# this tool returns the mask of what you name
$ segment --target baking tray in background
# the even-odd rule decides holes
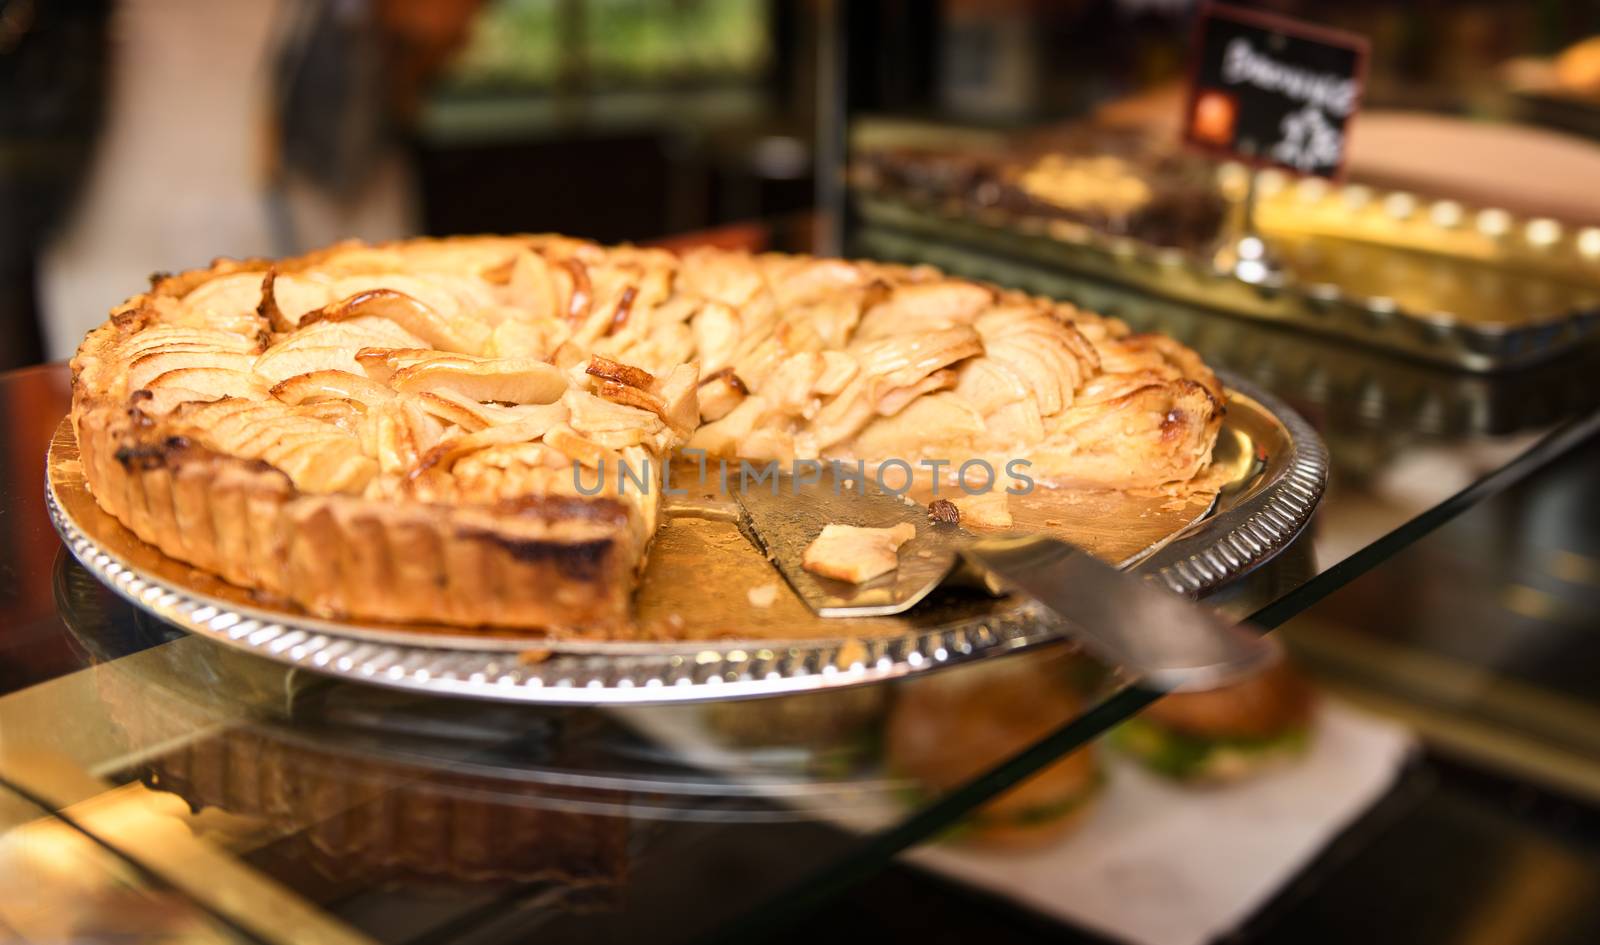
[[[1284,278],[1249,284],[1215,267],[1209,246],[1161,246],[1109,233],[1060,215],[973,200],[973,195],[885,185],[868,174],[852,176],[855,207],[868,225],[965,245],[996,255],[1060,268],[1132,286],[1152,295],[1365,343],[1414,357],[1475,372],[1501,371],[1544,362],[1600,337],[1600,227],[1577,227],[1546,219],[1521,219],[1506,211],[1316,180],[1295,183],[1270,171],[1261,178],[1257,216],[1263,235],[1285,264]],[[1243,168],[1225,164],[1218,172],[1221,192],[1240,193]]]

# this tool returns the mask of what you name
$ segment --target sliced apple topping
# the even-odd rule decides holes
[[[343,400],[373,406],[392,400],[396,395],[393,390],[366,377],[343,370],[318,370],[285,379],[271,388],[271,395],[290,406],[328,400]]]
[[[543,255],[530,250],[520,250],[505,265],[502,297],[505,302],[525,312],[531,320],[560,319],[565,313],[559,310],[562,294],[550,263]]]
[[[277,276],[276,266],[267,270],[260,289],[260,299],[257,310],[258,314],[266,319],[272,331],[282,333],[292,332],[298,322],[287,317],[278,305],[275,290],[275,283]]]
[[[878,416],[860,430],[852,441],[852,453],[867,457],[912,457],[940,454],[958,456],[971,455],[973,445],[985,434],[986,428],[982,416],[963,400],[947,390],[920,396],[892,416]]]
[[[468,433],[476,432],[490,426],[493,422],[481,413],[482,404],[449,392],[422,392],[414,395],[420,409],[443,422],[456,425]]]
[[[273,345],[272,350],[290,350],[303,347],[346,347],[425,348],[427,343],[388,319],[372,316],[367,316],[341,321],[311,323]]]
[[[198,393],[209,398],[238,397],[253,399],[264,399],[268,394],[268,384],[263,378],[246,370],[208,367],[184,367],[167,371],[149,380],[144,386],[153,390],[166,387],[179,388]]]
[[[488,357],[505,358],[530,358],[545,359],[558,349],[570,334],[562,323],[552,321],[536,322],[509,320],[495,326],[483,354]]]
[[[299,404],[292,410],[296,416],[313,419],[330,424],[347,433],[360,436],[367,411],[365,405],[345,400],[323,400]]]
[[[210,402],[221,399],[218,395],[179,387],[163,387],[153,390],[145,389],[140,392],[145,395],[137,400],[136,405],[141,412],[150,417],[164,417],[183,404],[199,402]]]
[[[433,474],[447,473],[461,457],[487,447],[532,442],[548,436],[551,431],[563,427],[554,409],[549,409],[546,414],[526,417],[517,421],[489,427],[472,433],[441,441],[420,458],[407,477],[414,481]],[[559,405],[542,405],[548,409]]]
[[[739,313],[730,306],[717,302],[708,302],[693,317],[690,323],[698,356],[701,362],[708,370],[715,371],[731,365],[743,334]]]
[[[544,434],[544,443],[584,466],[588,468],[611,471],[614,476],[622,464],[622,455],[616,450],[602,445],[577,433],[570,427],[563,424],[554,427]]]
[[[1076,388],[1093,367],[1081,361],[1074,329],[1043,311],[1016,306],[996,310],[978,319],[976,327],[982,337],[986,356],[1005,366],[1026,383],[1037,402],[1042,416],[1051,416],[1071,405]]]
[[[443,425],[415,404],[397,399],[369,411],[368,429],[363,438],[367,451],[376,457],[380,470],[386,474],[405,474],[415,471],[428,457],[448,443]]]
[[[930,374],[915,384],[885,390],[880,387],[876,394],[876,408],[878,413],[885,416],[891,416],[899,412],[917,398],[927,393],[954,387],[959,373],[949,367]]]
[[[698,391],[698,365],[692,364],[678,366],[662,381],[645,371],[596,356],[591,361],[586,373],[600,379],[594,392],[601,398],[612,403],[651,412],[670,428],[678,437],[685,438],[692,433],[699,420]]]
[[[697,396],[700,416],[703,421],[714,421],[723,418],[747,396],[750,392],[730,366],[716,372],[701,381]]]
[[[585,374],[643,390],[648,390],[655,384],[656,378],[647,371],[597,355],[590,359]]]
[[[567,378],[554,365],[531,359],[498,359],[469,362],[442,358],[422,362],[397,370],[389,380],[390,385],[400,392],[415,393],[449,390],[476,401],[515,404],[543,404],[558,401],[568,388]]]
[[[493,290],[477,280],[438,270],[427,270],[423,267],[412,273],[373,273],[347,276],[332,283],[333,300],[341,300],[375,291],[387,291],[403,295],[418,302],[443,319],[452,320],[469,314],[477,308],[495,302]]]
[[[232,332],[218,330],[171,325],[158,325],[144,330],[130,337],[120,345],[119,350],[124,357],[131,359],[145,353],[163,350],[207,350],[249,352],[257,350],[253,340]]]
[[[613,432],[634,429],[639,429],[648,434],[661,430],[665,424],[659,415],[653,411],[609,400],[590,392],[574,389],[568,391],[563,400],[570,412],[570,425],[577,431],[584,434]]]
[[[740,455],[751,456],[758,455],[741,448],[768,407],[764,399],[758,396],[748,396],[721,418],[705,424],[696,429],[687,444],[692,448],[701,449],[713,455],[732,456]]]
[[[437,348],[460,353],[477,354],[483,350],[490,338],[490,329],[480,322],[469,318],[446,318],[429,306],[407,294],[391,289],[378,288],[362,291],[303,316],[300,323],[304,325],[325,321],[339,321],[370,316],[385,318]]]
[[[470,356],[453,354],[429,348],[397,348],[381,347],[365,347],[355,352],[354,359],[368,377],[378,382],[387,384],[398,370],[428,361],[444,358],[455,359],[463,363],[478,360]]]
[[[128,387],[130,391],[146,388],[157,377],[168,372],[184,368],[222,368],[235,371],[248,372],[252,370],[256,359],[252,354],[233,351],[181,351],[159,350],[140,355],[132,361],[128,369]]]
[[[253,370],[270,384],[275,384],[293,377],[318,371],[333,370],[353,372],[361,369],[349,347],[291,347],[275,346],[255,359]]]
[[[547,420],[551,424],[566,420],[568,415],[567,407],[559,402],[550,404],[505,406],[491,403],[481,403],[446,388],[431,392],[424,392],[412,395],[420,408],[446,423],[453,423],[469,433],[494,425],[511,424],[534,420]]]
[[[218,324],[229,324],[245,315],[254,315],[261,298],[263,274],[260,270],[230,274],[208,280],[192,290],[182,300],[186,310],[202,322],[214,322]]]
[[[983,353],[983,345],[977,332],[967,325],[942,330],[905,334],[852,345],[852,351],[864,373],[875,377],[891,388],[913,385],[935,371],[968,357]]]
[[[675,367],[665,380],[659,383],[655,392],[661,401],[663,409],[660,415],[669,427],[681,438],[687,438],[698,424],[699,417],[698,394],[699,367],[697,363],[692,362]]]
[[[685,441],[718,454],[753,458],[1024,455],[1086,483],[1180,479],[1203,467],[1214,437],[1220,388],[1192,351],[1065,305],[944,276],[931,268],[707,250],[672,253],[545,236],[402,242],[379,250],[351,244],[283,264],[237,263],[163,279],[152,292],[123,306],[75,364],[84,388],[132,395],[128,405],[236,456],[264,458],[316,489],[361,487],[368,496],[471,501],[560,487],[560,466],[635,455],[658,458]],[[452,470],[464,456],[469,483],[452,482]]]
[[[995,291],[976,283],[952,279],[939,280],[898,286],[880,303],[871,307],[863,317],[857,329],[857,339],[881,338],[905,333],[907,325],[916,325],[929,332],[970,324],[995,298]]]
[[[357,439],[347,435],[287,437],[262,452],[262,458],[289,476],[299,490],[313,493],[360,492],[378,472],[378,464],[364,454]]]
[[[823,361],[823,370],[816,379],[813,386],[816,393],[823,396],[832,396],[840,392],[860,372],[860,368],[854,357],[842,352],[829,350],[821,353]]]

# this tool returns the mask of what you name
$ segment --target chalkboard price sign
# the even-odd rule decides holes
[[[1317,27],[1280,17],[1215,4],[1201,9],[1194,42],[1192,79],[1184,125],[1184,138],[1194,146],[1260,166],[1280,166],[1302,174],[1337,178],[1344,164],[1347,129],[1358,107],[1368,51],[1367,41],[1359,35]]]

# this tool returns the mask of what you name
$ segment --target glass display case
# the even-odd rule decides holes
[[[1074,512],[1102,552],[1265,634],[1297,669],[1268,679],[1205,736],[1160,724],[1166,692],[1095,658],[1058,624],[983,610],[996,600],[959,589],[899,633],[794,643],[774,615],[746,639],[684,633],[637,678],[606,654],[519,642],[445,667],[459,691],[441,696],[428,645],[360,643],[318,660],[309,632],[235,620],[215,632],[159,616],[201,573],[172,558],[150,582],[73,530],[53,490],[72,482],[79,510],[94,510],[71,444],[71,372],[64,362],[0,372],[0,941],[344,942],[808,942],[824,936],[1198,945],[1206,941],[1576,945],[1600,939],[1600,758],[1593,674],[1600,563],[1594,465],[1600,453],[1598,210],[1534,185],[1522,206],[1411,192],[1415,167],[1383,164],[1403,139],[1368,152],[1360,181],[1275,185],[1260,197],[1282,236],[1357,208],[1374,234],[1308,233],[1293,245],[1302,283],[1244,284],[1211,267],[1219,239],[1241,221],[1226,169],[1177,149],[1170,131],[1188,13],[1160,4],[932,4],[703,0],[502,0],[453,11],[463,33],[388,144],[418,198],[412,231],[555,230],[652,246],[838,255],[922,267],[1062,301],[1188,345],[1233,391],[1218,464],[1238,468],[1203,511],[1154,492],[1097,517],[1091,502]],[[1485,64],[1557,50],[1582,11],[1485,4],[1449,14],[1364,2],[1321,17],[1374,40],[1373,104],[1501,117],[1542,98]],[[744,555],[745,572],[665,568],[648,590],[688,613],[761,607],[744,576],[769,566],[726,518],[695,536]],[[1256,486],[1271,472],[1294,502],[1263,506]],[[0,65],[18,22],[0,1]],[[224,232],[198,198],[181,213]],[[232,604],[278,606],[233,587]]]

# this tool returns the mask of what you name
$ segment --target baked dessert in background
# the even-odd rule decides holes
[[[1215,162],[1173,146],[1170,139],[1126,129],[1068,126],[1019,135],[1001,148],[888,147],[863,153],[856,164],[856,181],[870,191],[902,194],[926,200],[953,201],[968,211],[998,210],[1067,221],[1108,236],[1129,237],[1158,246],[1205,251],[1219,237],[1228,206],[1217,184]]]
[[[319,616],[605,634],[626,632],[631,589],[660,518],[659,476],[665,461],[680,448],[754,459],[966,460],[1027,458],[1032,479],[1065,488],[1170,490],[1181,494],[1205,472],[1224,408],[1221,385],[1190,349],[1065,304],[946,276],[933,269],[772,254],[609,247],[553,235],[344,244],[290,260],[219,261],[207,269],[160,277],[87,337],[73,361],[73,419],[89,488],[103,509],[164,553]]]
[[[1190,783],[1223,783],[1239,781],[1299,756],[1308,748],[1316,701],[1309,683],[1285,660],[1242,682],[1212,691],[1169,694],[1114,730],[1111,743],[1160,775]]]

